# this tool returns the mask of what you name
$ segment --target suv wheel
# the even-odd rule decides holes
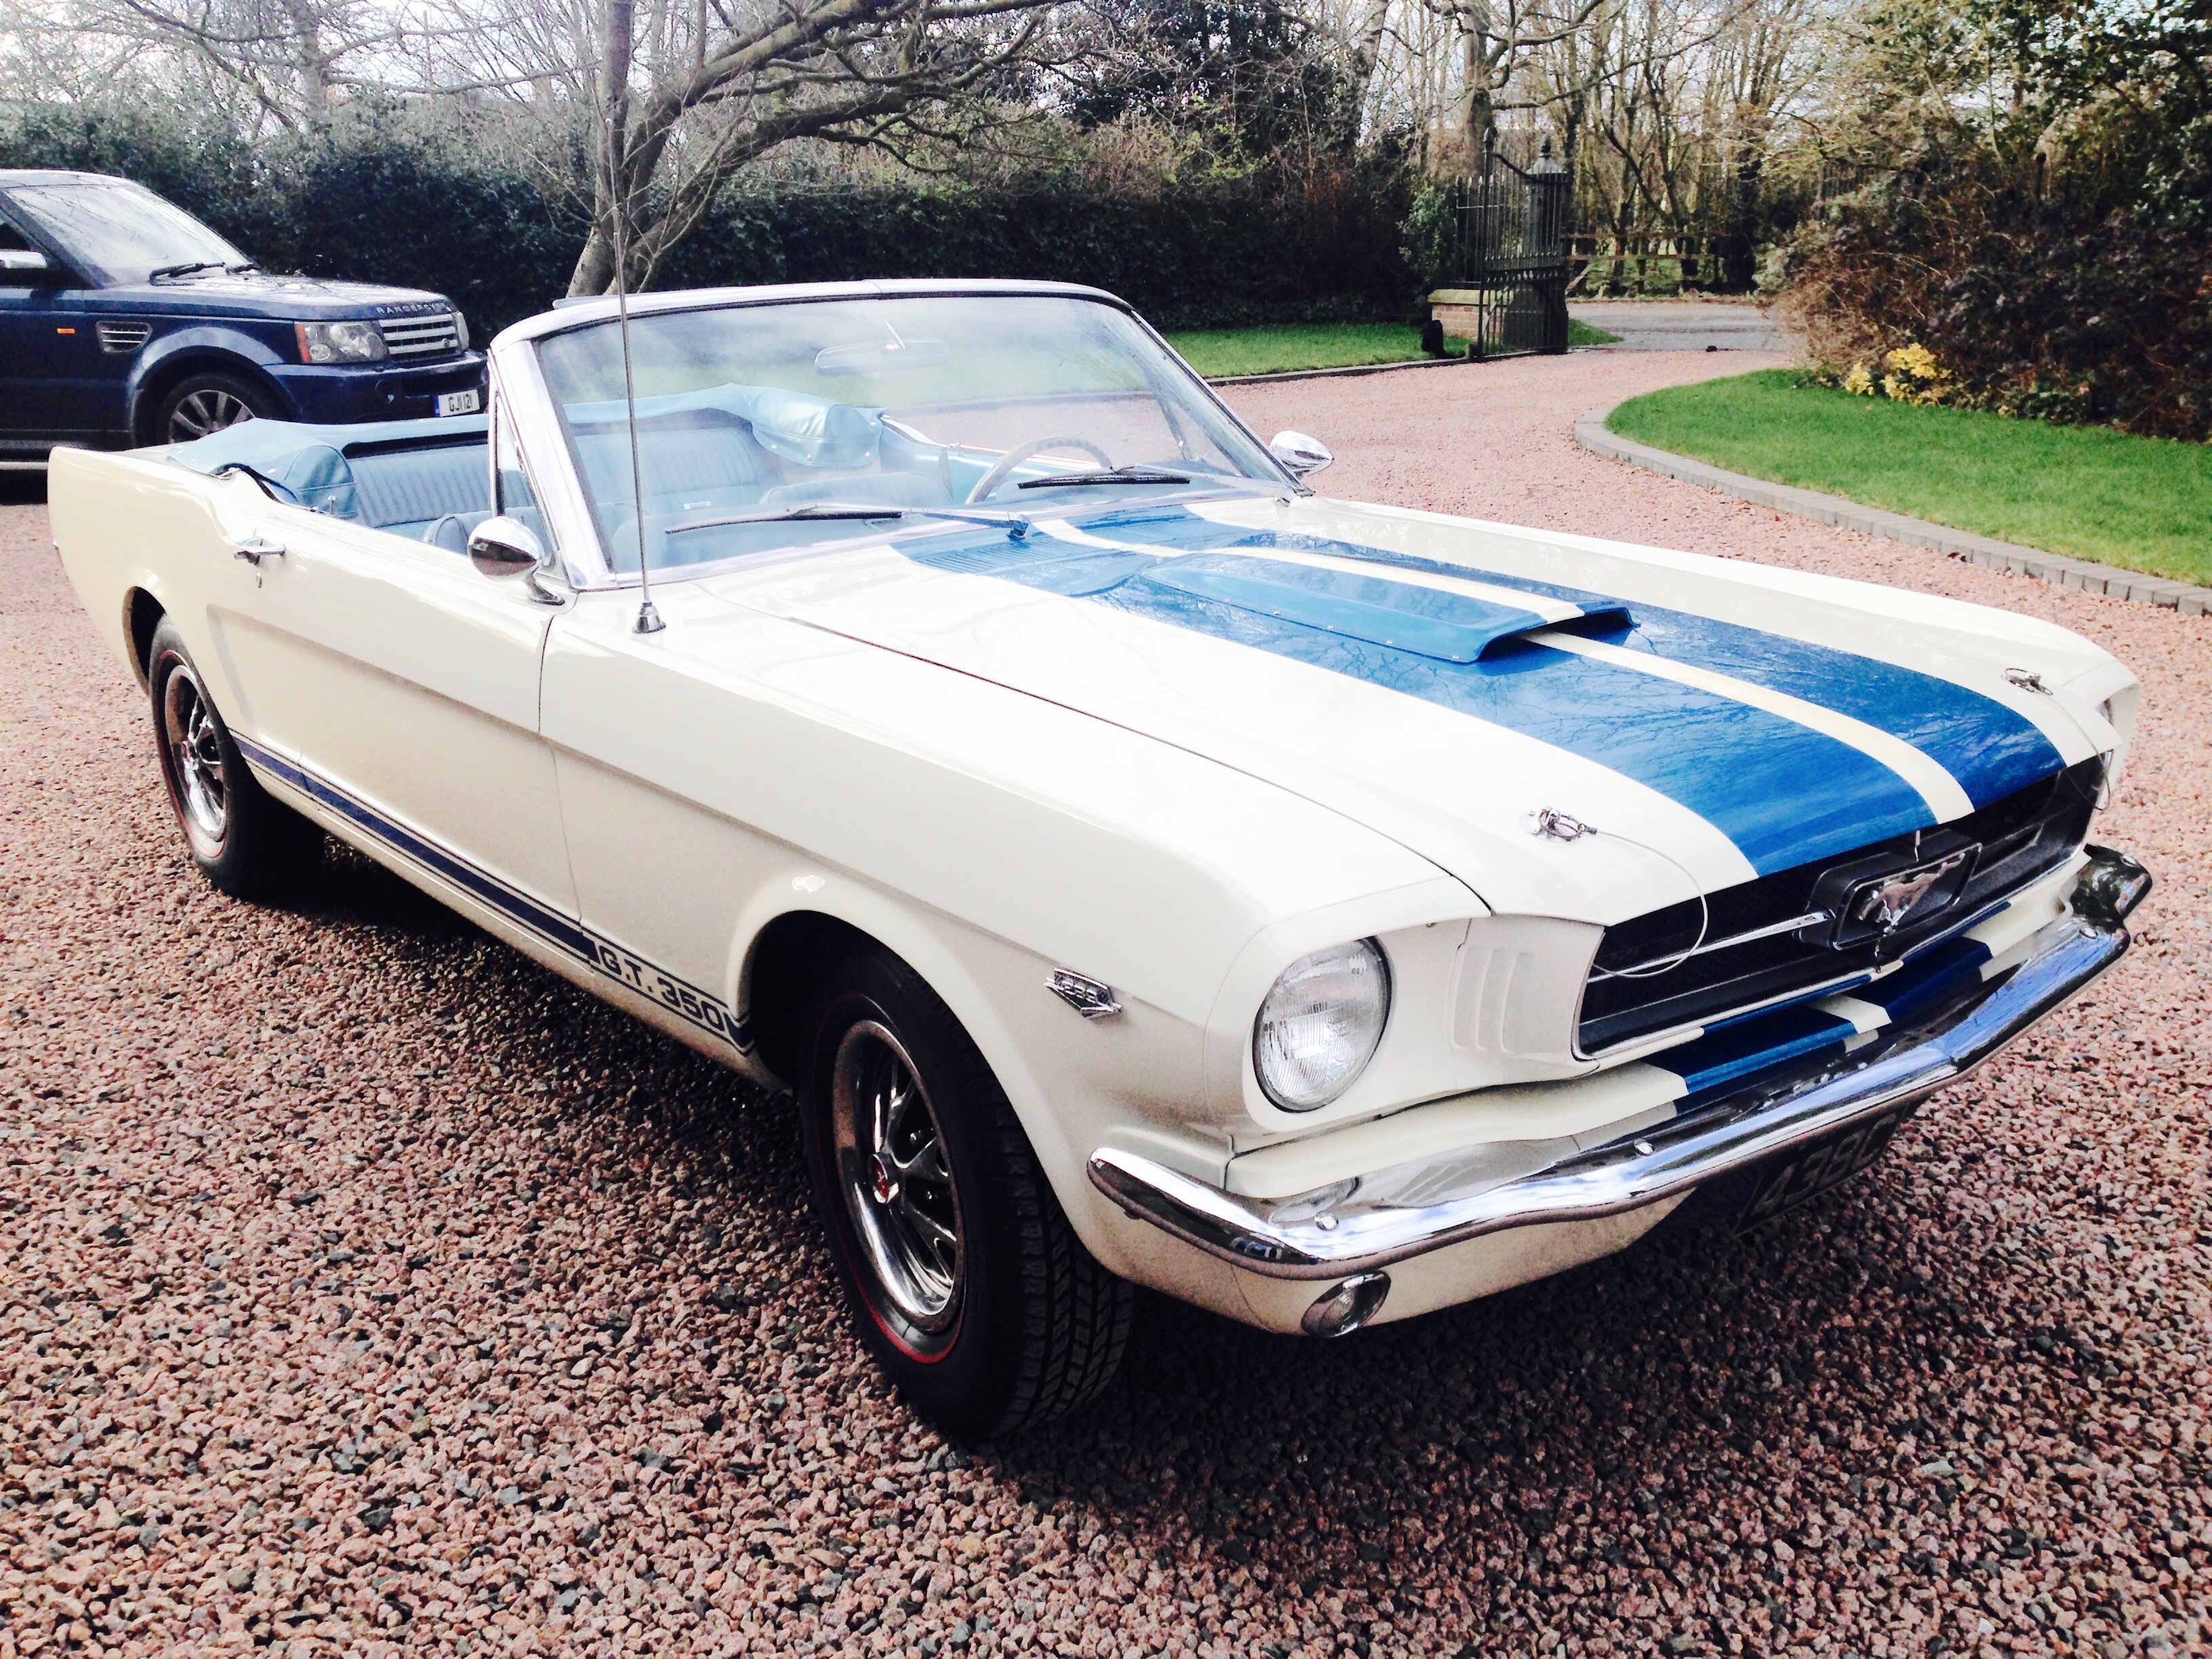
[[[240,375],[219,373],[204,373],[189,376],[172,388],[161,398],[153,424],[155,442],[175,444],[188,442],[248,420],[270,417],[274,413],[265,392]]]

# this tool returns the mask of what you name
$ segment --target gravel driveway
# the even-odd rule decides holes
[[[2130,958],[2067,1015],[1920,1116],[1878,1170],[1748,1244],[1681,1235],[1486,1303],[1326,1346],[1263,1336],[1171,1304],[1148,1304],[1123,1381],[1083,1420],[1009,1444],[950,1448],[889,1399],[841,1326],[787,1110],[588,1000],[349,854],[307,908],[242,907],[189,877],[161,802],[138,697],[92,640],[49,550],[42,508],[0,508],[0,916],[4,1276],[0,1284],[0,1652],[758,1652],[1192,1654],[2161,1652],[2204,1643],[2211,1540],[2206,975],[2212,952],[2212,622],[2064,591],[1757,510],[1578,452],[1571,419],[1627,392],[1714,372],[1711,356],[1590,356],[1245,388],[1231,394],[1262,428],[1304,427],[1336,447],[1335,491],[1837,571],[2054,616],[2119,651],[2148,682],[2142,741],[2102,836],[2141,852],[2161,878]]]

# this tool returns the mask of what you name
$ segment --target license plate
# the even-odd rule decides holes
[[[1770,1167],[1757,1192],[1737,1220],[1737,1231],[1748,1232],[1863,1171],[1880,1157],[1899,1127],[1911,1114],[1908,1108],[1883,1115],[1811,1146]]]
[[[435,398],[435,414],[440,416],[465,415],[477,412],[481,406],[480,392],[474,388],[464,391],[437,394]]]

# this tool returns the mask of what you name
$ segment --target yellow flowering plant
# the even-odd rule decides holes
[[[1887,361],[1891,372],[1881,379],[1882,392],[1892,399],[1922,404],[1940,403],[1948,388],[1949,374],[1926,346],[1913,342],[1888,353]]]

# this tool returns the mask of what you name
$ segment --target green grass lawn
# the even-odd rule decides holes
[[[1392,363],[1421,359],[1419,327],[1412,324],[1348,323],[1263,326],[1241,329],[1191,331],[1168,334],[1169,342],[1200,374],[1212,377],[1283,373],[1320,368]],[[1620,337],[1571,319],[1570,345],[1607,343]],[[1452,342],[1455,356],[1464,352],[1464,343]]]
[[[1621,404],[1607,422],[1619,435],[1765,479],[1825,492],[2000,539],[2182,580],[2212,582],[2212,447],[2138,437],[2094,427],[2064,427],[1978,412],[1911,405],[1796,383],[1791,370],[1768,370],[1652,392]]]

